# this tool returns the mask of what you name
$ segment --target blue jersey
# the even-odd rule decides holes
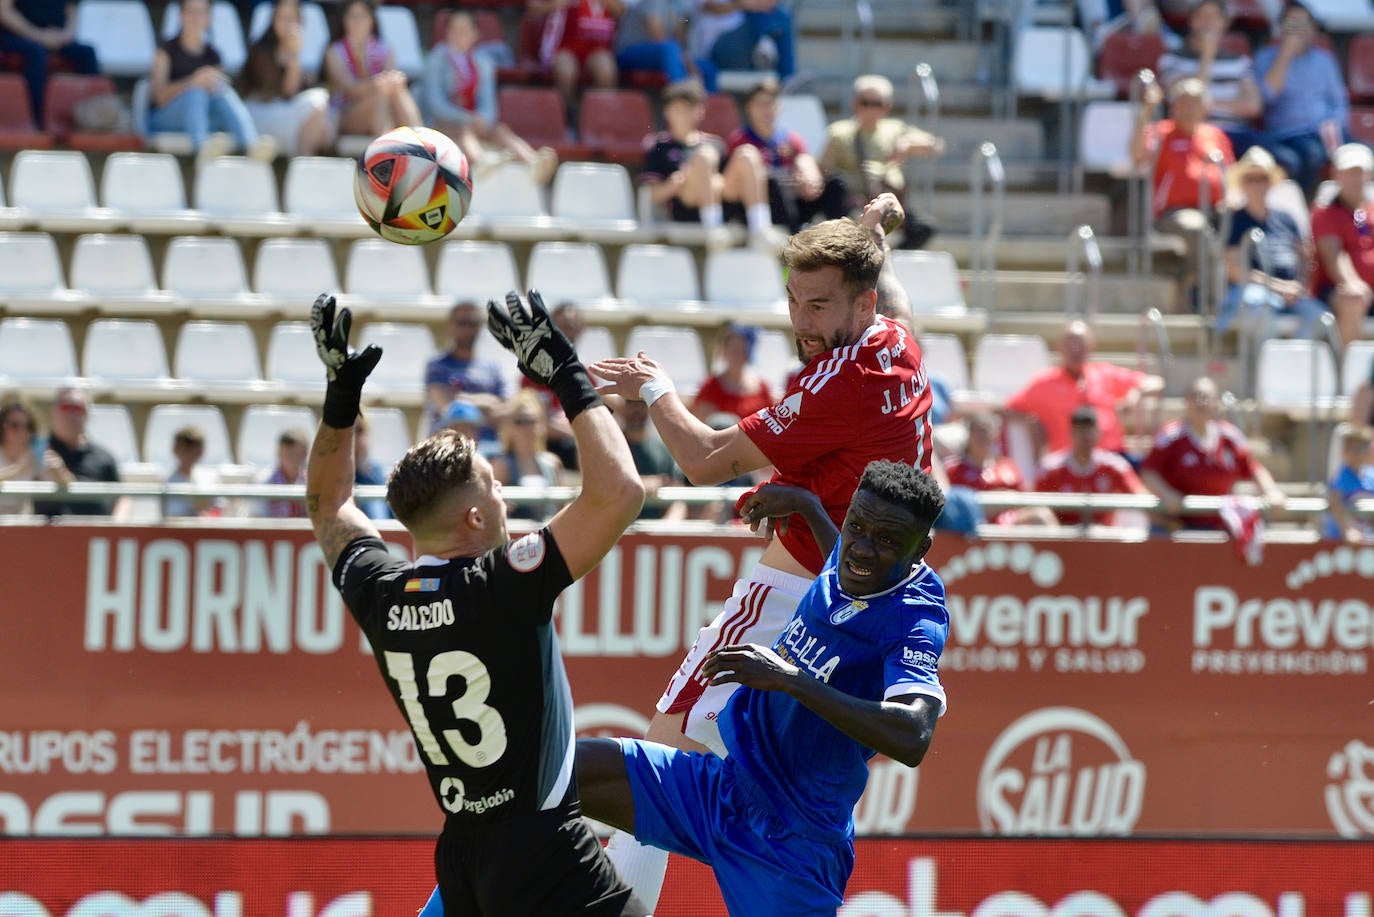
[[[838,584],[838,541],[825,566],[772,648],[783,658],[842,693],[865,700],[876,701],[912,694],[924,694],[936,700],[943,714],[947,700],[936,669],[949,631],[943,584],[933,569],[923,563],[915,566],[909,576],[883,593],[858,599],[845,593]],[[720,730],[734,766],[745,771],[778,812],[807,833],[824,836],[853,835],[852,811],[867,784],[867,762],[876,752],[849,737],[785,693],[739,687],[720,714]]]

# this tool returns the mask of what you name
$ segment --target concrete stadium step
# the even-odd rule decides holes
[[[1044,227],[1038,232],[1002,238],[996,250],[996,263],[999,270],[1062,271],[1065,267],[1068,248],[1069,231],[1047,235]],[[950,252],[960,265],[971,264],[974,241],[965,227],[940,225],[938,234],[929,247]],[[1127,269],[1128,239],[1099,234],[1098,241],[1104,259],[1104,271],[1108,274],[1123,272]]]
[[[928,62],[940,83],[975,82],[978,75],[980,52],[978,43],[952,40],[935,41],[885,38],[875,39],[872,43],[848,42],[841,37],[803,35],[798,39],[796,52],[802,68],[810,72],[836,74],[876,73],[888,76],[898,85],[904,85],[909,74],[918,63]]]
[[[1004,197],[1003,219],[1003,235],[1012,237],[1054,235],[1066,240],[1070,232],[1084,223],[1103,230],[1110,224],[1110,202],[1105,195],[1010,191]],[[938,192],[932,196],[934,221],[942,231],[953,234],[968,233],[973,226],[972,196],[968,193]],[[1059,242],[1061,257],[1066,248],[1067,242]],[[985,205],[990,209],[991,203],[985,196]]]
[[[873,25],[876,33],[886,35],[951,35],[956,32],[961,11],[926,0],[889,0],[871,3]],[[847,3],[820,3],[810,0],[801,5],[796,25],[800,33],[838,33],[850,22],[856,22],[852,0]]]
[[[1026,118],[999,120],[961,116],[942,116],[937,122],[918,125],[940,135],[946,141],[946,154],[939,165],[961,167],[967,177],[970,170],[970,156],[983,142],[992,142],[997,148],[1000,157],[1006,162],[1025,160],[1037,161],[1043,159],[1045,146],[1043,125],[1039,121]]]
[[[995,308],[999,311],[1013,310],[1019,313],[1046,313],[1062,317],[1070,301],[1076,298],[1079,308],[1085,308],[1090,298],[1090,291],[1086,279],[1080,280],[1068,274],[1062,269],[1046,271],[1021,271],[999,270],[996,279]],[[1166,278],[1152,277],[1133,278],[1125,275],[1106,274],[1101,278],[1098,311],[1103,316],[1125,316],[1134,322],[1143,310],[1153,307],[1168,315],[1172,305],[1174,292],[1173,283]],[[967,292],[972,281],[970,272],[962,271],[960,276]],[[1180,319],[1195,320],[1193,316],[1176,316]],[[938,236],[934,247],[940,248]]]

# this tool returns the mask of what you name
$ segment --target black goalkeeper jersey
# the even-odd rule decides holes
[[[573,707],[552,621],[553,602],[573,580],[549,530],[542,529],[474,558],[397,560],[376,537],[359,538],[348,545],[335,565],[334,582],[370,642],[387,686],[411,728],[435,796],[449,819],[496,820],[555,808],[575,801]]]

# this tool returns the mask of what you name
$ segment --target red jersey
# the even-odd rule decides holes
[[[1216,126],[1206,123],[1200,124],[1189,134],[1182,133],[1172,119],[1165,119],[1148,126],[1146,136],[1149,147],[1157,152],[1153,181],[1153,204],[1155,218],[1168,210],[1199,207],[1202,178],[1207,177],[1210,202],[1214,207],[1221,195],[1223,186],[1221,169],[1211,163],[1208,157],[1214,152],[1219,152],[1223,163],[1230,164],[1235,161],[1232,145],[1224,132]]]
[[[982,465],[976,464],[962,456],[946,462],[945,467],[951,486],[964,486],[978,491],[1001,490],[1025,490],[1025,483],[1017,464],[1006,456],[1000,456]]]
[[[1143,494],[1148,492],[1128,461],[1116,453],[1101,449],[1094,449],[1087,466],[1080,466],[1074,460],[1071,450],[1056,452],[1046,457],[1041,466],[1035,488],[1037,492],[1097,494]],[[1080,525],[1083,514],[1073,511],[1055,510],[1059,521],[1065,525]],[[1093,524],[1101,525],[1110,524],[1112,512],[1093,513]]]
[[[717,376],[711,376],[704,382],[695,399],[695,405],[707,404],[716,412],[730,413],[740,418],[744,418],[772,405],[774,400],[767,384],[760,380],[759,389],[752,394],[741,394],[727,391]]]
[[[821,353],[810,361],[777,403],[744,418],[738,426],[760,449],[776,469],[772,482],[805,488],[818,496],[831,519],[841,525],[864,468],[873,460],[884,459],[909,463],[928,473],[931,469],[932,433],[928,415],[932,397],[917,341],[899,324],[879,315],[855,344]],[[806,522],[796,516],[779,537],[791,556],[813,573],[820,574],[824,559]]]
[[[1319,242],[1324,238],[1336,237],[1340,240],[1343,251],[1349,254],[1356,274],[1367,283],[1374,285],[1374,202],[1365,202],[1359,209],[1352,211],[1337,199],[1327,206],[1314,208],[1311,217],[1313,240]],[[1311,280],[1311,292],[1322,299],[1336,281],[1325,270],[1321,257],[1317,257]]]
[[[1172,487],[1184,495],[1221,496],[1230,494],[1237,480],[1252,480],[1254,472],[1253,460],[1245,436],[1233,425],[1224,421],[1212,421],[1205,436],[1200,438],[1181,420],[1175,420],[1162,427],[1149,454],[1140,467],[1156,472]],[[1185,524],[1194,527],[1223,528],[1220,517],[1191,516],[1184,519]]]

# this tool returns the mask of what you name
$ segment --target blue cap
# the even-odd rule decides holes
[[[483,424],[483,416],[480,409],[471,403],[460,400],[453,400],[446,409],[442,419],[443,425],[449,425],[457,423],[467,423],[478,425]]]

